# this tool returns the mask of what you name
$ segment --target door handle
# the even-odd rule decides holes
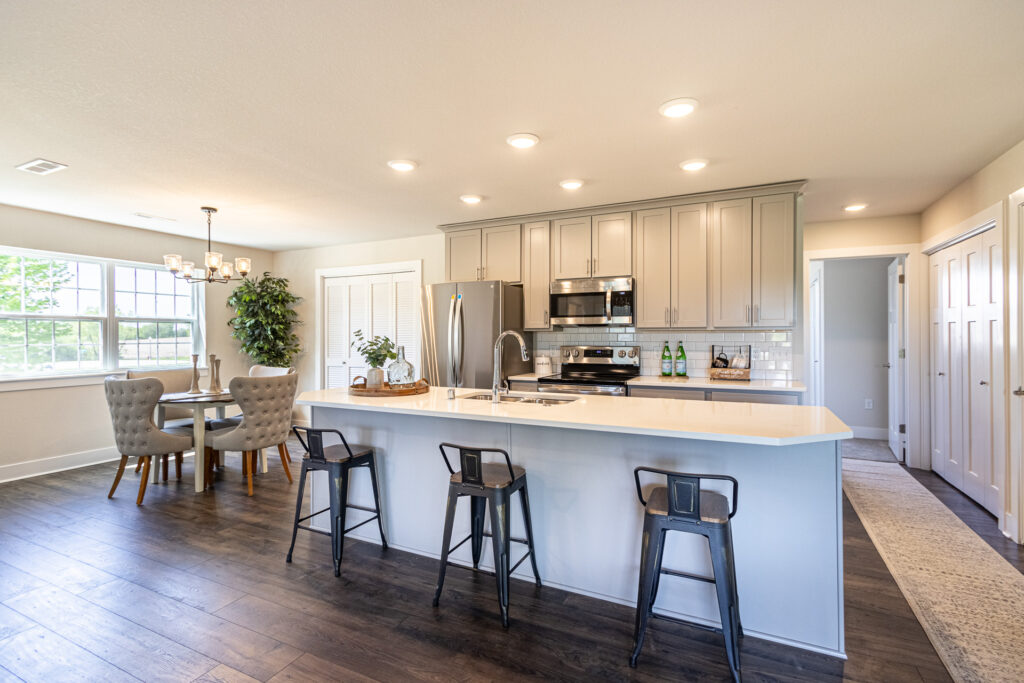
[[[759,309],[759,305],[755,304],[753,308],[753,313],[752,324],[755,322],[759,323],[760,321]]]
[[[545,310],[544,315],[544,324],[545,326],[549,326],[549,312]]]
[[[665,309],[664,316],[664,320],[666,327],[668,327],[670,323],[669,322],[669,309],[667,306]]]
[[[486,267],[481,265],[480,270],[480,278],[478,279],[482,280],[486,279]]]
[[[598,269],[598,259],[594,257],[593,262],[593,270],[591,274],[595,274]]]
[[[672,309],[672,314],[670,320],[670,324],[677,325],[679,322],[678,308],[676,307]]]
[[[587,257],[586,262],[586,269],[587,275],[591,275],[591,259]]]
[[[454,333],[456,295],[452,295],[450,301],[447,333],[448,331],[448,365],[447,369],[448,373],[447,381],[452,387],[457,385],[455,374],[455,354]]]
[[[882,367],[886,369],[890,369],[891,368],[891,364],[888,362],[886,362],[882,364]]]
[[[945,376],[945,373],[943,372],[938,372],[937,375],[941,377],[941,376]]]
[[[983,386],[987,386],[988,384],[988,382],[984,380],[979,381],[979,385]]]
[[[1024,396],[1024,387],[1019,386],[1016,390],[1012,391],[1015,396]]]
[[[463,348],[464,343],[463,324],[462,301],[462,295],[458,295],[455,313],[456,346],[457,356],[455,371],[456,386],[461,386],[462,382]]]
[[[751,306],[747,304],[746,308],[745,317],[745,322],[750,323],[751,321]]]

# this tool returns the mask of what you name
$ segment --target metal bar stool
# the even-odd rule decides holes
[[[340,575],[344,535],[376,519],[384,550],[388,547],[380,513],[379,490],[376,471],[374,449],[368,446],[350,445],[340,431],[333,429],[316,429],[293,426],[292,430],[306,451],[302,461],[292,538],[286,561],[290,564],[298,529],[331,536],[335,577]],[[327,471],[329,478],[329,507],[300,517],[307,473],[312,471]],[[368,467],[370,474],[374,500],[374,508],[351,504],[347,501],[350,470],[357,467]],[[331,531],[327,532],[299,524],[329,510],[331,519]],[[346,508],[351,508],[374,513],[371,517],[349,528],[345,529]],[[341,444],[324,447],[323,438],[325,433],[333,433],[340,437]],[[306,433],[306,440],[300,435],[300,430]]]
[[[634,644],[630,665],[635,668],[642,648],[649,617],[655,617],[708,629],[703,625],[653,613],[661,574],[697,580],[715,584],[720,611],[722,629],[709,628],[723,634],[729,666],[735,680],[741,681],[739,643],[743,636],[740,614],[730,520],[736,513],[739,486],[733,477],[719,475],[687,474],[645,467],[636,467],[634,474],[638,498],[645,508]],[[662,555],[667,530],[699,534],[707,538],[714,576],[708,577],[662,568]],[[667,486],[654,487],[648,500],[644,499],[640,478],[641,471],[666,476]],[[700,490],[702,480],[718,480],[732,482],[731,506],[728,497],[713,491]]]
[[[467,568],[448,561],[449,554],[471,539],[473,570],[495,576],[502,622],[504,627],[508,628],[509,576],[529,556],[537,587],[542,585],[537,567],[525,469],[511,464],[509,454],[502,449],[469,447],[443,442],[439,447],[445,463],[451,473],[439,574],[433,605],[438,606],[448,565]],[[471,534],[450,548],[452,532],[458,500],[462,496],[470,496]],[[509,509],[512,493],[520,491],[526,539],[511,538]],[[484,572],[478,568],[485,535],[491,537],[495,564],[495,572]],[[515,565],[510,567],[510,541],[527,545],[528,551]],[[458,450],[461,471],[457,472],[452,468],[446,449]],[[504,464],[482,462],[485,453],[500,453],[506,459]],[[485,511],[490,508],[491,533],[484,532]]]

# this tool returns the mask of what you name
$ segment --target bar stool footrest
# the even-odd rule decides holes
[[[329,531],[325,531],[318,529],[313,528],[308,526],[296,525],[296,528],[314,533],[320,534],[322,535],[331,536],[331,533]]]
[[[376,520],[378,516],[374,515],[366,520],[344,530],[343,534],[347,534],[352,531],[368,523]]]
[[[706,631],[721,634],[723,633],[722,628],[709,625],[694,621],[690,621],[651,611],[650,616],[654,618],[700,629]]]
[[[708,583],[715,584],[717,580],[713,577],[708,577],[670,569],[661,568],[660,573],[665,574],[672,576],[700,581]]]

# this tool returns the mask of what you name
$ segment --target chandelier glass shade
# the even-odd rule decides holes
[[[206,267],[196,268],[195,262],[183,260],[180,254],[167,254],[163,256],[165,266],[176,278],[185,280],[192,283],[207,282],[212,283],[224,283],[245,278],[251,270],[252,265],[250,257],[236,257],[233,262],[225,261],[222,253],[213,251],[211,238],[212,226],[212,214],[217,212],[216,208],[202,206],[201,210],[206,213],[208,234],[207,239],[207,250],[202,264]]]

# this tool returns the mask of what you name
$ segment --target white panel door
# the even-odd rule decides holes
[[[940,252],[931,255],[929,260],[930,336],[931,360],[931,468],[939,475],[945,477],[945,468],[950,444],[949,411],[949,372],[945,328],[945,291],[948,287],[948,280],[946,276],[944,255]]]
[[[707,246],[708,223],[706,203],[674,207],[671,211],[672,233],[672,300],[671,323],[673,327],[686,327],[703,328],[707,326],[708,251]]]
[[[673,259],[671,215],[671,210],[666,208],[637,211],[635,240],[636,254],[636,296],[635,326],[639,328],[665,328],[670,326]]]
[[[632,214],[627,212],[613,214],[599,215],[592,217],[591,271],[592,277],[624,277],[632,274]]]
[[[711,289],[712,309],[712,326],[717,327],[751,327],[752,269],[752,233],[751,228],[752,200],[748,198],[712,203]]]
[[[752,325],[766,327],[787,327],[794,325],[795,278],[794,253],[795,246],[794,197],[791,193],[753,198],[752,215]]]
[[[988,403],[991,420],[990,427],[990,479],[987,483],[984,499],[979,502],[1002,522],[1006,508],[1007,454],[1005,413],[1004,408],[1008,396],[1005,378],[1005,349],[1003,317],[1004,286],[1002,235],[996,228],[983,233],[985,258],[987,269],[984,295],[986,299],[984,317],[989,345],[987,350],[989,365]]]
[[[530,330],[546,330],[550,328],[549,316],[550,292],[550,222],[542,221],[523,225],[523,271],[522,276],[524,295],[524,328]]]
[[[900,341],[900,308],[899,259],[894,259],[889,265],[887,271],[887,342],[888,426],[888,441],[890,450],[899,460],[903,460],[902,449],[902,441],[899,429],[901,415],[900,376],[901,366],[899,357]]]
[[[585,278],[590,276],[591,268],[591,216],[577,218],[553,220],[551,232],[552,264],[552,278],[557,279]]]
[[[949,444],[943,469],[944,478],[958,488],[963,488],[964,468],[964,418],[962,322],[962,311],[961,302],[963,293],[961,251],[959,247],[953,247],[943,251],[943,302],[943,360],[948,381],[948,392],[946,412],[948,416]]]
[[[983,501],[988,483],[991,479],[991,411],[989,333],[986,317],[988,296],[987,287],[988,272],[982,234],[963,242],[961,253],[963,297],[962,302],[963,359],[964,437],[963,463],[964,467],[963,491],[977,502]]]
[[[521,228],[519,224],[487,228],[481,230],[481,240],[482,257],[480,279],[485,280],[501,280],[516,283],[521,281]]]
[[[481,279],[480,274],[481,264],[481,230],[477,229],[452,232],[445,233],[447,277],[447,281],[473,281]]]

